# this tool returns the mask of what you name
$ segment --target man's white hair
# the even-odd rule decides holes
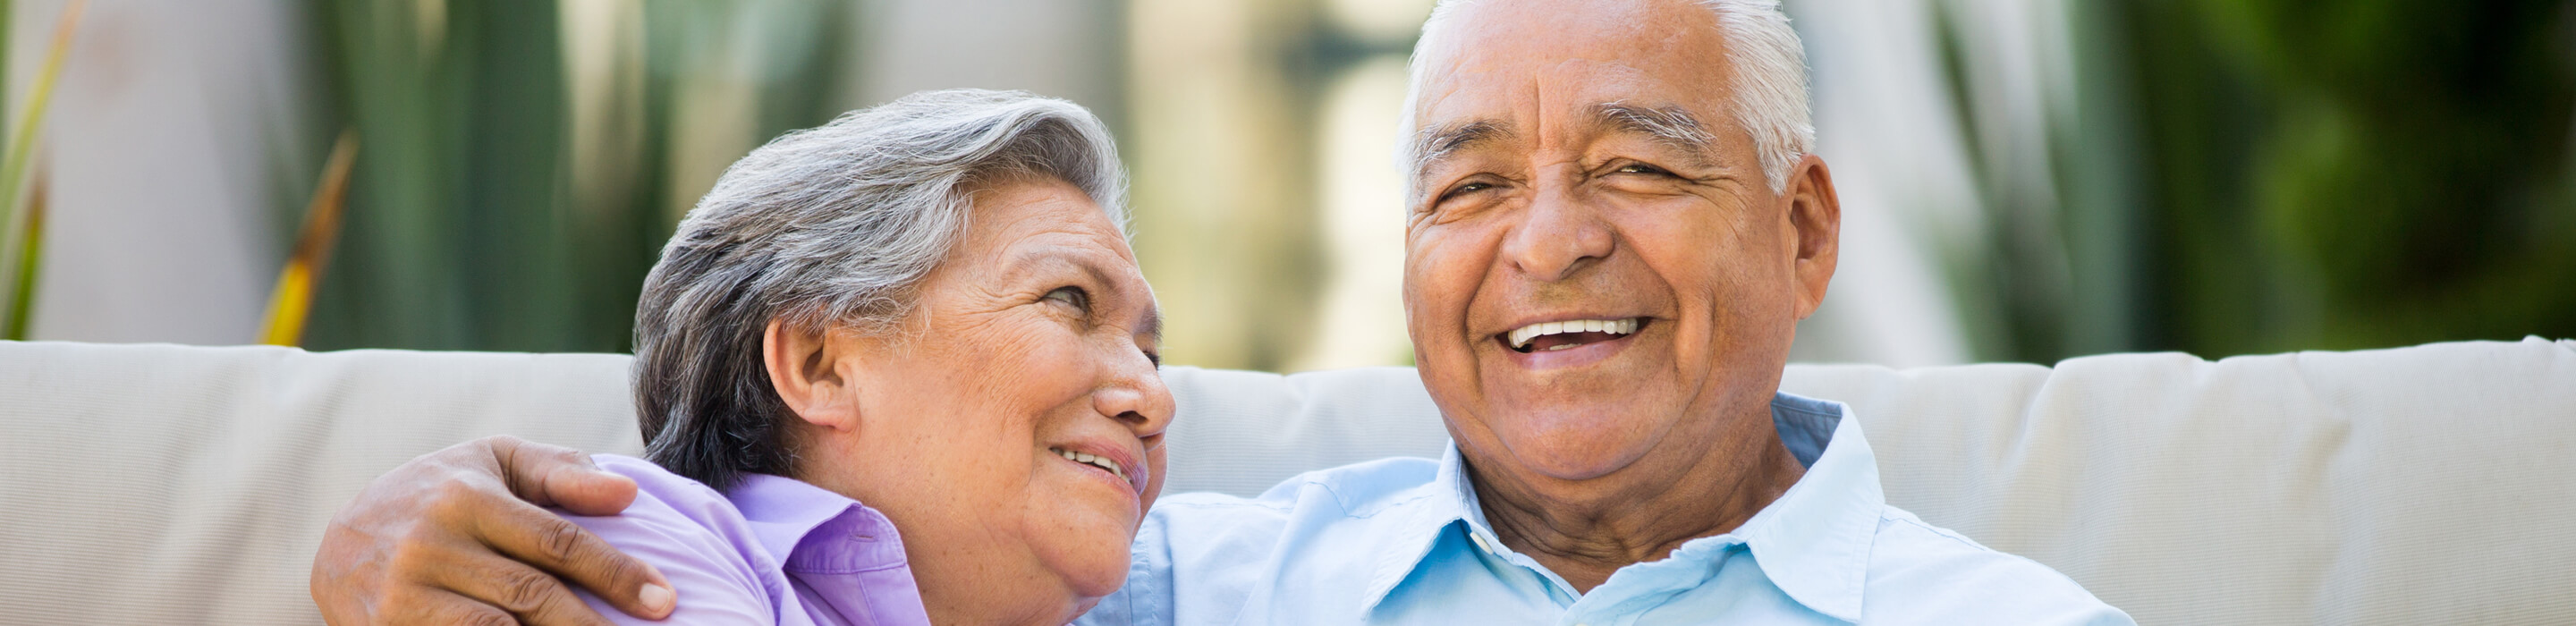
[[[1694,0],[1715,13],[1725,42],[1733,83],[1730,111],[1755,143],[1766,182],[1774,193],[1785,192],[1791,168],[1814,148],[1814,130],[1811,119],[1806,65],[1802,43],[1777,0]],[[1410,65],[1411,78],[1403,113],[1399,160],[1412,175],[1419,158],[1416,137],[1420,130],[1417,112],[1426,71],[1423,51],[1449,36],[1457,9],[1478,0],[1441,0],[1426,21]]]

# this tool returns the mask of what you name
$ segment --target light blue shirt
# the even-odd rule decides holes
[[[1201,493],[1172,495],[1157,503],[1137,533],[1128,583],[1078,621],[1085,625],[1314,624],[1546,624],[1608,626],[1679,624],[2133,624],[2131,619],[2046,565],[1993,550],[1885,504],[1873,455],[1845,405],[1783,393],[1771,403],[1781,441],[1808,470],[1791,489],[1732,532],[1685,542],[1664,560],[1629,565],[1586,594],[1498,540],[1481,512],[1454,443],[1442,459],[1387,459],[1302,474],[1252,499]]]

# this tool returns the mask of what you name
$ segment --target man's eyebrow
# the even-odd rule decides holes
[[[1669,147],[1683,151],[1702,164],[1712,162],[1716,137],[1701,121],[1686,110],[1677,106],[1645,107],[1618,102],[1596,104],[1593,114],[1598,124],[1615,131],[1643,135]]]
[[[1431,165],[1453,153],[1509,138],[1514,134],[1508,123],[1487,119],[1424,128],[1417,133],[1410,147],[1410,153],[1413,157],[1412,170],[1417,176],[1426,172]]]

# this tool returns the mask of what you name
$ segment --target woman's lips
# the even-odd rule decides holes
[[[1126,487],[1132,492],[1141,496],[1150,476],[1151,468],[1145,467],[1138,458],[1118,452],[1113,446],[1105,446],[1086,442],[1049,447],[1049,453],[1088,471],[1096,472]]]
[[[1128,476],[1122,465],[1107,457],[1057,448],[1050,449],[1063,458],[1109,472],[1122,481],[1128,481]]]

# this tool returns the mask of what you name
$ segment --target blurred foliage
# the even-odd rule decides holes
[[[312,0],[313,31],[332,113],[317,124],[354,127],[367,146],[350,186],[345,229],[335,268],[321,283],[305,345],[317,350],[355,347],[551,351],[627,351],[636,291],[673,224],[725,164],[779,131],[821,124],[837,112],[824,103],[842,78],[844,2],[776,0],[742,2],[535,0]],[[568,7],[607,17],[569,32],[563,18]],[[601,62],[570,68],[568,49],[604,55]],[[593,89],[588,100],[576,96],[576,82]]]
[[[2046,121],[2049,179],[2034,186],[2012,161],[1976,144],[1978,119],[1962,112],[1989,225],[1984,262],[1953,269],[1980,360],[2043,361],[2112,351],[2181,350],[2207,357],[2313,349],[2364,349],[2451,340],[2576,336],[2576,133],[2576,12],[2556,1],[2359,0],[2326,6],[2283,0],[2066,2],[2074,83]],[[1945,12],[1937,29],[1956,110],[1976,110],[1976,66],[1967,58],[1961,16]]]
[[[2041,361],[2118,350],[2180,349],[2212,357],[2256,352],[2379,347],[2458,339],[2576,334],[2576,20],[2565,2],[2365,0],[2320,7],[2283,0],[2067,1],[2073,75],[2045,121],[2041,146],[1974,146],[1983,137],[2012,137],[1963,114],[1988,227],[1974,261],[1949,268],[1978,358]],[[352,182],[338,263],[320,286],[306,346],[625,351],[637,286],[672,224],[728,162],[777,132],[826,122],[851,83],[849,2],[834,0],[403,0],[309,0],[328,103],[316,129],[355,128],[367,147]],[[1310,307],[1279,305],[1314,293],[1326,262],[1312,240],[1310,139],[1317,94],[1354,63],[1401,50],[1410,37],[1338,31],[1305,3],[1286,3],[1201,25],[1190,1],[1130,3],[1127,28],[1201,30],[1133,39],[1126,89],[1140,93],[1129,146],[1137,168],[1140,251],[1174,311],[1189,310],[1173,342],[1199,364],[1280,368],[1312,326]],[[1976,29],[1939,25],[1957,111],[1976,108],[1969,78],[1992,70],[1960,52]]]
[[[2290,350],[2384,347],[2445,340],[2576,336],[2576,160],[2571,160],[2571,120],[2576,120],[2576,23],[2567,2],[2503,1],[2359,0],[2326,6],[2284,0],[2121,1],[2114,12],[2135,88],[2146,202],[2140,348],[2179,349],[2210,356]]]
[[[40,160],[34,149],[86,5],[86,0],[73,0],[65,5],[53,31],[35,82],[31,84],[23,102],[16,108],[17,118],[7,132],[5,158],[0,158],[0,340],[26,340],[29,334],[45,236],[47,203],[46,178],[34,161]],[[0,66],[6,66],[8,38],[0,35]],[[13,3],[0,2],[0,15],[13,10]],[[39,169],[29,194],[30,167]],[[9,28],[9,19],[0,18],[0,32]],[[0,72],[0,84],[6,84],[6,72]]]

